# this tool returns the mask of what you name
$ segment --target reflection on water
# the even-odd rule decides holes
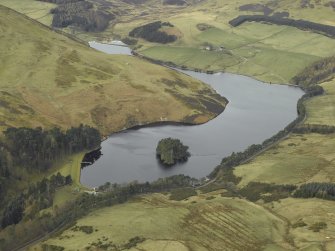
[[[87,166],[89,166],[95,163],[95,161],[96,161],[100,158],[102,154],[101,152],[101,148],[99,148],[99,149],[91,151],[91,152],[85,154],[85,155],[81,163],[81,167],[82,169]]]

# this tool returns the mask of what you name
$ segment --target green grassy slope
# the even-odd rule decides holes
[[[286,83],[306,66],[319,59],[330,55],[335,48],[335,40],[319,35],[289,27],[255,23],[246,23],[238,27],[233,28],[227,23],[234,17],[244,14],[261,14],[257,12],[240,11],[238,6],[251,3],[265,3],[269,1],[226,1],[203,1],[197,5],[182,9],[177,13],[169,14],[161,9],[161,19],[171,22],[181,32],[182,36],[177,42],[167,45],[160,45],[149,43],[142,40],[138,42],[143,46],[138,50],[143,54],[153,58],[172,62],[189,67],[218,71],[222,70],[249,75],[265,81],[279,83]],[[332,25],[335,21],[333,10],[323,5],[327,2],[322,1],[313,9],[300,7],[300,1],[277,1],[278,5],[272,8],[276,11],[289,11],[292,18],[301,19],[299,18]],[[125,37],[131,28],[156,19],[156,14],[140,18],[126,22],[120,22],[113,26],[113,32]],[[208,24],[214,28],[203,31],[198,30],[196,25],[200,23]],[[213,51],[204,51],[204,44],[210,44],[214,47]],[[221,46],[225,50],[219,50]]]
[[[40,1],[32,0],[0,0],[0,4],[16,10],[17,11],[46,25],[51,25],[52,19],[53,18],[52,14],[49,13],[51,9],[56,7],[56,5],[54,4]]]
[[[302,7],[302,1],[298,0],[291,1],[283,0],[272,2],[261,0],[248,0],[236,1],[222,0],[186,1],[190,4],[180,7],[169,5],[163,5],[161,1],[155,0],[143,1],[143,4],[129,4],[121,1],[111,0],[94,2],[99,6],[113,13],[116,17],[105,31],[100,33],[89,33],[69,28],[64,29],[86,40],[99,39],[104,40],[124,38],[128,36],[129,31],[138,26],[158,20],[168,21],[174,25],[176,32],[180,35],[178,40],[172,44],[162,45],[147,42],[141,38],[138,42],[138,51],[146,56],[165,61],[169,61],[192,68],[199,68],[204,70],[227,71],[252,76],[264,81],[279,83],[288,83],[290,79],[308,65],[324,57],[330,56],[335,49],[335,40],[319,35],[289,27],[255,23],[246,23],[238,27],[231,27],[228,22],[239,15],[248,14],[260,14],[264,12],[246,11],[240,11],[239,7],[246,4],[260,4],[268,6],[275,12],[289,12],[291,19],[304,19],[330,25],[335,25],[335,19],[334,10],[326,5],[329,0],[311,1],[314,7]],[[23,6],[22,1],[0,0],[4,4],[29,15],[28,8]],[[201,31],[196,27],[199,23],[211,25],[209,29]],[[210,44],[215,48],[211,51],[204,50],[204,44]],[[46,4],[41,9],[51,9],[50,5]],[[23,0],[29,2],[36,6],[35,0]],[[33,11],[30,17],[39,18]]]
[[[0,121],[0,130],[9,126],[59,126],[64,128],[84,123],[97,127],[105,134],[138,124],[164,120],[191,122],[198,123],[205,122],[217,115],[217,112],[224,107],[226,101],[217,95],[207,85],[171,70],[128,56],[110,56],[94,50],[85,45],[52,31],[48,28],[0,5],[1,40],[0,85],[1,96]],[[218,107],[217,111],[207,111],[206,106],[199,101],[200,93],[205,93],[204,98],[213,103]]]
[[[276,247],[289,246],[284,240],[286,224],[283,220],[273,215],[261,207],[243,200],[237,199],[222,198],[219,194],[212,196],[210,200],[206,200],[207,196],[200,195],[192,197],[187,201],[177,202],[168,200],[166,196],[156,195],[145,196],[135,201],[109,208],[98,210],[77,222],[77,226],[93,226],[94,231],[90,235],[82,232],[76,232],[70,229],[64,232],[59,236],[48,240],[46,244],[65,247],[65,250],[84,250],[89,247],[94,248],[94,244],[100,239],[103,244],[111,242],[115,245],[120,247],[136,236],[142,237],[146,240],[129,250],[222,250],[223,246],[227,250],[259,250],[271,244]]]
[[[288,137],[247,163],[239,166],[235,168],[234,173],[236,176],[241,177],[241,182],[237,185],[242,188],[251,182],[260,182],[280,184],[294,184],[299,185],[312,182],[335,182],[334,170],[335,166],[334,142],[335,134],[325,134],[308,133],[306,134],[292,134]],[[328,201],[316,199],[303,199],[289,198],[276,202],[272,202],[264,205],[283,217],[290,222],[289,235],[296,247],[300,247],[304,250],[333,250],[335,243],[333,236],[335,225],[333,214],[335,207],[334,201]],[[324,95],[315,97],[304,102],[307,112],[304,123],[309,124],[334,126],[334,93],[335,79],[324,82],[320,85],[326,90]],[[314,232],[309,228],[319,222],[323,222],[327,224],[324,230]],[[297,226],[296,222],[304,222],[304,226]]]
[[[334,250],[335,240],[333,235],[335,228],[334,215],[335,205],[333,201],[288,198],[275,202],[265,203],[261,201],[254,203],[235,198],[221,198],[220,190],[213,193],[195,196],[186,201],[174,202],[161,195],[150,195],[125,204],[96,211],[78,221],[77,226],[88,225],[98,230],[89,235],[69,229],[60,235],[50,239],[44,243],[65,247],[65,250],[80,250],[99,242],[123,245],[136,236],[145,237],[144,241],[129,250],[208,250],[208,244],[219,250],[224,246],[232,247],[227,250]],[[220,69],[227,66],[229,71],[242,73],[273,82],[286,82],[307,65],[320,58],[330,56],[334,50],[334,40],[318,35],[286,27],[252,23],[248,23],[233,29],[227,25],[227,21],[243,12],[236,10],[239,5],[257,1],[231,1],[213,1],[208,0],[192,7],[179,8],[171,7],[162,8],[154,5],[128,6],[129,11],[118,21],[122,21],[102,34],[85,34],[81,37],[89,39],[93,36],[107,37],[111,34],[126,35],[133,27],[162,17],[176,25],[183,34],[182,39],[168,47],[140,41],[143,53],[153,57],[159,57],[187,65],[207,69]],[[234,174],[242,178],[239,186],[242,187],[253,181],[282,184],[301,184],[314,181],[321,182],[334,182],[335,157],[334,152],[334,134],[323,135],[317,134],[293,134],[246,164],[236,168]],[[306,101],[307,117],[304,123],[315,124],[334,125],[334,79],[323,84],[326,94]],[[322,1],[313,8],[300,8],[300,1],[280,0],[277,7],[279,11],[289,11],[292,18],[300,18],[327,24],[335,25],[335,16],[333,10],[322,5],[327,1]],[[224,44],[227,49],[220,54],[205,51],[200,48],[205,41],[217,45]],[[217,28],[201,32],[195,27],[198,22],[209,23]],[[313,232],[309,227],[318,222],[327,222],[327,228],[318,232]],[[70,192],[62,191],[57,195],[56,203],[60,205]],[[150,15],[138,17],[145,10],[156,10]],[[296,227],[295,222],[304,221],[306,226]],[[30,250],[41,250],[39,245]],[[66,169],[69,164],[63,168],[65,173],[72,168]]]
[[[335,182],[334,170],[335,164],[335,155],[333,150],[335,146],[335,134],[329,134],[325,135],[317,134],[294,134],[289,137],[248,163],[235,169],[235,174],[242,177],[240,187],[252,181],[258,181],[272,183],[286,183],[297,184],[316,181],[319,182]],[[321,84],[325,90],[325,94],[308,100],[305,102],[307,113],[307,117],[304,123],[311,124],[335,126],[335,114],[334,95],[335,79]]]
[[[328,81],[320,85],[325,89],[325,95],[314,98],[306,102],[307,110],[307,118],[306,123],[311,124],[322,124],[326,125],[335,126],[335,80],[331,80],[333,81]]]

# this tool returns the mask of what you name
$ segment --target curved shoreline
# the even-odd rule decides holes
[[[102,142],[109,138],[110,137],[116,134],[123,133],[130,130],[139,130],[143,128],[166,126],[194,126],[201,125],[205,124],[219,116],[225,111],[226,107],[229,103],[229,100],[226,98],[222,96],[222,98],[224,98],[226,102],[226,104],[224,108],[221,112],[216,114],[211,118],[204,122],[196,123],[180,121],[157,121],[149,122],[145,124],[140,124],[129,127],[112,133],[107,136],[103,136],[103,138]],[[186,74],[182,72],[181,72],[179,73]]]
[[[214,117],[207,121],[202,123],[196,123],[181,121],[180,122],[176,121],[157,121],[149,122],[145,124],[138,124],[125,129],[114,132],[103,138],[103,141],[115,135],[129,131],[134,130],[138,130],[143,128],[147,128],[172,125],[173,126],[188,126],[199,125],[204,124],[212,120],[222,113],[222,111]],[[305,99],[307,95],[305,94],[299,99],[295,105],[298,112],[292,119],[288,121],[285,127],[281,131],[278,127],[278,131],[272,130],[274,131],[269,138],[265,138],[264,141],[271,140],[271,144],[274,144],[279,141],[283,138],[287,136],[288,133],[292,131],[293,127],[298,123],[301,122],[301,107],[300,102],[301,104],[302,99]],[[157,60],[153,60],[137,53],[132,51],[133,55],[142,58],[151,62],[168,68],[175,71],[182,70],[190,70],[183,67],[179,67],[175,65],[167,64],[165,62]],[[206,175],[213,174],[215,171],[215,165],[213,165],[210,171]],[[299,87],[299,91],[303,89],[299,86],[293,86],[295,87]],[[187,72],[180,72],[188,76]],[[253,142],[247,144],[246,147],[247,147]],[[213,74],[210,72],[206,74]],[[195,71],[198,72],[204,72],[202,71]],[[258,151],[255,155],[259,154]],[[217,93],[217,89],[213,89],[216,91]],[[264,151],[264,149],[261,150]]]
[[[192,71],[202,73],[210,74],[227,73],[236,74],[242,76],[249,77],[251,78],[267,84],[274,85],[272,84],[285,86],[296,87],[302,89],[299,85],[297,85],[289,83],[280,83],[264,82],[264,80],[260,79],[259,80],[256,76],[248,75],[236,72],[233,72],[221,70],[215,71],[217,70],[206,70],[198,68],[195,68],[183,66],[178,65],[172,62],[165,61],[151,58],[139,53],[139,52],[132,50],[131,51],[132,55],[148,61],[155,64],[172,69],[177,69],[181,70]]]
[[[298,100],[296,105],[297,111],[297,115],[295,119],[288,124],[284,129],[279,131],[275,134],[268,138],[263,141],[264,147],[250,156],[246,160],[242,160],[242,163],[238,164],[237,166],[248,161],[253,159],[262,153],[266,151],[271,147],[277,144],[284,139],[288,137],[290,133],[294,133],[294,129],[305,121],[307,115],[306,110],[305,101],[306,101],[314,97],[319,96],[324,94],[323,89],[321,93],[315,93],[306,91],[299,86],[299,88],[306,93]],[[204,124],[208,122],[200,123],[199,124],[182,122],[168,121],[160,121],[158,122],[153,122],[143,125],[136,125],[132,127],[113,133],[110,136],[121,133],[131,130],[138,130],[143,128],[165,126],[171,125],[178,126],[194,126]],[[212,177],[204,186],[214,181],[217,177],[218,172],[220,169],[220,165],[212,168],[214,169],[209,173],[207,177]],[[221,114],[220,112],[217,116]],[[274,141],[270,140],[274,139]]]

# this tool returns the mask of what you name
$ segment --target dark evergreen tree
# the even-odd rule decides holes
[[[188,146],[183,145],[181,141],[178,139],[167,138],[159,141],[159,142],[156,149],[156,154],[162,163],[166,165],[173,165],[177,163],[175,162],[186,161],[190,155],[188,151]]]
[[[296,191],[295,190],[294,196],[300,198],[314,198],[312,197],[330,200],[335,200],[335,184],[333,183],[320,183],[312,182],[314,183],[309,183],[301,185]]]
[[[3,216],[1,223],[2,228],[3,228],[9,225],[16,224],[20,222],[23,216],[24,206],[24,199],[22,195],[20,195],[20,196],[11,201],[7,206],[4,211]]]
[[[173,25],[167,22],[156,21],[156,22],[151,23],[141,26],[135,28],[131,31],[129,32],[129,36],[137,38],[142,38],[150,42],[163,43],[163,44],[172,42],[176,41],[177,37],[174,35],[170,35],[160,30],[163,26],[173,27]]]
[[[100,145],[101,137],[99,131],[89,126],[80,125],[79,127],[71,128],[64,132],[57,128],[49,130],[44,130],[40,128],[33,129],[29,128],[9,128],[4,132],[5,136],[5,144],[13,160],[13,164],[16,166],[38,170],[44,170],[50,167],[55,160],[62,158],[67,155],[79,152],[85,150],[91,150],[98,147]],[[3,159],[0,165],[3,165],[4,160]]]
[[[317,23],[305,20],[297,20],[288,18],[284,18],[276,16],[256,15],[242,15],[237,17],[230,21],[228,23],[234,27],[238,26],[244,23],[245,22],[263,22],[280,25],[285,25],[294,27],[303,30],[308,30],[328,36],[334,38],[335,36],[335,28],[334,26]]]

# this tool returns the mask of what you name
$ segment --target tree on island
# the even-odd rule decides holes
[[[157,146],[156,150],[156,154],[160,161],[165,165],[171,166],[179,162],[187,161],[188,157],[190,157],[190,153],[188,151],[188,146],[183,145],[181,141],[178,139],[169,138],[165,138],[165,139],[160,140]]]

